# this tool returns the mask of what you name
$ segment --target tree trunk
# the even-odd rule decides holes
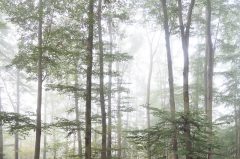
[[[184,108],[185,118],[184,129],[186,149],[187,153],[186,155],[186,159],[192,159],[191,152],[192,154],[192,147],[190,130],[189,115],[190,111],[189,102],[189,51],[188,53],[189,45],[190,29],[192,17],[192,12],[195,4],[195,0],[191,0],[191,2],[189,6],[187,17],[187,21],[185,26],[184,27],[183,19],[183,15],[182,11],[183,9],[181,0],[178,0],[178,9],[179,23],[181,35],[182,44],[182,48],[184,57],[184,61],[183,80],[183,92]]]
[[[38,87],[37,104],[37,115],[36,132],[35,150],[34,157],[34,159],[39,159],[40,157],[40,152],[41,134],[41,115],[42,97],[42,84],[43,80],[42,69],[42,62],[43,54],[42,45],[43,41],[42,36],[42,25],[43,7],[42,0],[39,0],[39,15],[38,38],[38,74]]]
[[[44,141],[43,146],[44,144],[43,153],[43,159],[47,159],[47,135],[45,131],[44,134],[44,139],[43,143]],[[47,92],[45,91],[44,106],[44,123],[46,126],[47,120]]]
[[[172,59],[171,54],[170,37],[169,24],[167,9],[166,0],[161,0],[163,9],[164,19],[164,24],[165,36],[166,50],[167,54],[168,68],[168,75],[169,81],[168,79],[169,85],[169,90],[170,94],[169,98],[170,106],[171,116],[172,120],[175,120],[175,107],[174,90],[174,83],[173,76]],[[173,159],[178,159],[178,155],[177,152],[178,148],[177,143],[177,136],[176,127],[173,123],[172,127],[174,131],[173,135],[172,136],[172,143],[173,155]]]
[[[211,0],[207,0],[206,13],[206,43],[207,59],[208,64],[207,67],[207,105],[207,116],[210,123],[211,125],[212,123],[212,103],[213,95],[212,91],[213,85],[212,87],[213,81],[213,74],[214,54],[212,41],[211,32]],[[210,145],[212,144],[212,127],[210,124],[209,133],[209,141],[208,139]],[[208,159],[212,159],[212,147],[210,146],[208,152]]]
[[[148,75],[147,87],[146,102],[146,108],[147,112],[146,110],[147,120],[147,128],[150,129],[150,99],[151,83],[152,75],[153,65],[153,61],[154,53],[152,49],[152,46],[149,47],[151,47],[150,52],[149,60],[150,62],[149,70]],[[151,159],[150,144],[150,137],[148,134],[148,159]],[[152,45],[152,43],[150,44]]]
[[[88,13],[88,27],[87,54],[87,72],[86,91],[86,105],[85,120],[86,124],[85,135],[85,159],[91,159],[91,94],[92,78],[93,52],[93,40],[94,22],[94,0],[89,0]]]
[[[118,89],[117,94],[117,158],[120,159],[121,159],[122,155],[122,126],[121,111],[121,89],[120,91],[121,85],[121,80],[119,76],[117,79],[117,91]],[[116,68],[118,73],[120,71],[119,67],[119,63],[118,62]]]
[[[78,78],[78,57],[76,57],[75,66],[75,73],[74,77],[75,83],[75,87],[76,91],[75,89],[74,93],[75,109],[75,113],[76,117],[75,119],[77,124],[77,139],[78,143],[77,141],[78,145],[78,155],[81,159],[83,157],[82,154],[82,145],[81,132],[80,127],[79,112],[79,106],[78,102],[79,104],[78,89],[79,88],[78,85],[79,85]]]
[[[107,134],[108,132],[107,147],[107,159],[111,159],[112,157],[112,153],[111,149],[112,143],[112,107],[111,109],[112,105],[112,61],[110,61],[108,65],[108,127]],[[108,26],[110,42],[110,55],[112,55],[113,51],[113,45],[112,24],[112,20],[110,16],[108,19]],[[111,12],[111,5],[110,7],[109,6]]]
[[[234,106],[234,113],[235,127],[236,131],[235,129],[235,135],[236,149],[236,154],[235,152],[236,156],[236,157],[234,158],[239,159],[240,154],[239,153],[239,125],[238,116],[239,112],[238,114],[239,110],[237,109],[237,105],[235,104],[236,100],[235,99]]]
[[[2,120],[0,120],[0,159],[4,159],[3,148],[3,132],[2,125],[2,123],[3,125]],[[0,86],[0,114],[3,110],[2,105],[2,98],[1,93],[2,89]]]
[[[103,48],[102,31],[102,0],[98,0],[98,27],[99,45],[99,56],[100,74],[100,103],[101,107],[102,125],[102,146],[101,155],[101,159],[106,159],[106,150],[107,146],[106,145],[107,133],[106,116],[105,104],[104,89],[104,72],[103,55]]]
[[[20,76],[19,69],[17,69],[17,101],[16,105],[17,103],[16,107],[17,105],[16,109],[16,113],[20,114],[19,113],[20,105]],[[17,131],[15,134],[15,149],[14,147],[15,151],[15,159],[18,159],[19,157],[19,135]],[[18,125],[18,121],[16,124]]]

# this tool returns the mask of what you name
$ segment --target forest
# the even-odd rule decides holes
[[[0,159],[240,159],[240,0],[235,0],[0,0]]]

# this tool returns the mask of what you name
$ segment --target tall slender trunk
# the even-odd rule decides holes
[[[36,133],[35,148],[34,159],[39,159],[40,157],[40,152],[41,134],[41,115],[42,97],[42,82],[43,84],[42,63],[43,54],[42,45],[43,41],[42,36],[42,26],[43,22],[42,18],[43,14],[43,5],[42,0],[39,0],[39,5],[38,3],[39,11],[38,10],[39,14],[38,20],[39,18],[38,24],[39,22],[38,31],[38,74],[38,83],[37,108],[37,118],[36,129]]]
[[[2,120],[0,120],[0,159],[4,159],[3,148],[3,132],[2,125],[2,123],[3,125]],[[2,89],[0,86],[0,114],[3,110],[2,103],[2,98],[1,93]]]
[[[191,2],[189,6],[186,25],[184,25],[183,20],[183,11],[182,1],[180,0],[178,0],[178,12],[180,31],[181,33],[182,47],[184,59],[183,79],[183,95],[184,105],[185,121],[184,126],[185,130],[184,135],[185,133],[185,141],[187,154],[186,155],[186,159],[192,159],[191,152],[192,154],[192,147],[190,130],[189,115],[190,111],[189,102],[189,45],[190,29],[192,18],[192,12],[195,4],[195,0],[191,0]]]
[[[20,76],[19,69],[17,69],[17,100],[16,109],[16,113],[20,114],[19,113],[20,105]],[[19,157],[19,135],[17,131],[15,134],[15,149],[14,147],[15,151],[15,159],[18,159]],[[18,121],[16,124],[18,125]]]
[[[76,91],[75,89],[74,94],[75,110],[75,117],[76,115],[75,119],[77,124],[77,140],[78,142],[77,141],[78,145],[78,155],[81,159],[83,157],[82,154],[82,145],[81,132],[80,127],[79,112],[79,104],[78,89],[79,88],[78,85],[79,85],[78,78],[78,57],[75,62],[75,72],[74,77],[75,83],[75,87]]]
[[[210,123],[209,134],[209,140],[207,140],[211,143],[209,145],[212,145],[212,107],[212,101],[213,97],[212,93],[213,85],[212,87],[213,81],[213,76],[214,54],[212,41],[211,32],[211,0],[207,0],[206,13],[206,49],[208,55],[207,58],[208,56],[207,62],[208,60],[207,71],[207,109],[207,116]],[[208,159],[212,159],[212,147],[210,146],[208,152]]]
[[[146,102],[146,108],[147,112],[146,110],[147,120],[147,127],[149,130],[150,126],[150,99],[151,83],[152,76],[153,64],[153,59],[154,55],[151,47],[150,55],[149,59],[150,63],[148,75],[147,87]],[[150,142],[150,135],[148,135],[148,159],[151,159]]]
[[[101,155],[101,159],[106,159],[106,151],[107,145],[106,141],[107,137],[107,133],[106,116],[105,104],[104,89],[104,72],[103,55],[103,48],[102,31],[102,0],[98,0],[98,28],[99,46],[99,56],[100,74],[100,103],[101,107],[102,125],[102,146]]]
[[[47,93],[45,90],[44,104],[44,122],[45,126],[47,122],[47,101],[48,103],[47,98]],[[43,153],[43,159],[47,159],[47,135],[45,131],[44,134],[44,139],[43,143],[44,141],[43,146],[44,144]]]
[[[236,139],[237,143],[237,159],[239,159],[240,157],[240,120],[239,122],[240,110],[238,106],[237,108],[237,115],[236,113],[237,117],[236,115],[237,121],[237,141]]]
[[[88,13],[88,27],[87,54],[87,72],[86,91],[86,105],[85,120],[86,124],[85,135],[85,159],[91,159],[91,104],[91,98],[92,100],[91,94],[92,88],[91,90],[92,84],[92,79],[93,53],[93,41],[94,23],[94,0],[89,0]]]
[[[239,146],[240,148],[239,141],[239,134],[240,136],[239,131],[239,123],[238,116],[239,112],[238,114],[239,111],[236,104],[235,105],[236,100],[235,99],[234,106],[234,113],[235,127],[236,131],[235,129],[235,135],[236,149],[236,154],[235,152],[236,156],[236,159],[239,159],[240,154],[239,151]]]
[[[121,89],[120,91],[121,85],[121,80],[119,76],[117,79],[117,91],[118,89],[117,96],[117,158],[120,159],[121,159],[122,155],[122,126],[121,111]],[[119,63],[118,62],[116,68],[118,73],[120,71],[119,67]]]
[[[112,60],[110,60],[108,66],[108,127],[107,134],[108,132],[107,147],[107,159],[111,159],[112,157],[112,153],[111,149],[112,143],[112,107],[111,109],[112,105]],[[112,25],[112,20],[110,16],[108,19],[108,26],[110,42],[110,55],[112,55],[113,51],[113,42]],[[110,7],[109,6],[111,12],[111,5]]]
[[[164,21],[165,39],[166,47],[168,66],[168,75],[169,81],[168,79],[169,85],[169,90],[170,94],[169,98],[171,115],[172,120],[175,120],[175,107],[174,90],[174,84],[173,75],[172,60],[171,53],[170,38],[169,21],[168,17],[166,0],[161,0],[162,4],[162,6],[164,17]],[[174,132],[172,136],[172,143],[173,155],[173,159],[178,159],[177,149],[178,151],[177,134],[176,127],[173,123],[172,125],[172,129],[173,127]]]

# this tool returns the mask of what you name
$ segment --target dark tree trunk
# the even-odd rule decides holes
[[[102,146],[101,155],[101,159],[106,159],[106,154],[107,142],[106,144],[107,136],[107,132],[106,115],[105,101],[104,92],[104,73],[103,54],[103,48],[102,31],[102,0],[98,0],[98,27],[99,45],[99,56],[100,74],[100,103],[101,107],[102,125]]]
[[[178,9],[179,23],[181,35],[182,44],[182,48],[184,57],[184,61],[183,80],[183,97],[184,103],[185,123],[184,127],[185,129],[185,137],[186,151],[188,152],[186,155],[186,159],[192,159],[191,152],[192,154],[192,147],[190,130],[189,115],[190,111],[189,102],[189,51],[189,45],[190,29],[192,18],[192,12],[195,4],[195,0],[191,0],[191,2],[189,6],[186,25],[184,25],[183,20],[183,11],[182,1],[180,0],[178,0]]]
[[[108,96],[108,127],[107,134],[108,132],[107,147],[107,159],[111,159],[112,157],[112,150],[111,152],[112,146],[111,148],[112,144],[112,107],[111,109],[112,105],[112,61],[110,61],[108,65]],[[112,21],[111,17],[109,17],[108,22],[108,26],[110,42],[110,55],[112,55],[113,49],[113,44],[112,25]],[[111,5],[110,7],[110,12],[111,10]]]
[[[43,84],[42,63],[43,54],[42,45],[43,41],[42,36],[42,26],[43,20],[42,22],[43,11],[43,7],[42,0],[39,0],[39,15],[38,38],[38,74],[38,87],[37,104],[37,118],[36,129],[36,133],[35,148],[34,159],[39,159],[40,157],[40,152],[41,134],[41,115],[42,97],[42,82]]]
[[[20,74],[18,69],[17,71],[17,98],[16,113],[20,114],[19,113],[20,105]],[[15,149],[14,147],[15,151],[15,159],[18,159],[19,157],[19,135],[17,131],[15,134]],[[16,124],[18,125],[18,121]]]
[[[173,75],[172,60],[171,53],[170,38],[169,21],[168,17],[167,8],[166,0],[161,0],[162,4],[163,11],[164,17],[164,24],[165,36],[166,50],[167,54],[168,68],[168,75],[169,81],[168,79],[169,85],[169,89],[170,95],[169,99],[170,105],[171,117],[174,121],[175,119],[175,107],[174,90],[174,84]],[[172,136],[172,143],[173,155],[173,159],[178,159],[178,156],[177,152],[178,148],[177,144],[177,138],[176,127],[174,124],[172,125],[174,132]]]
[[[213,85],[212,87],[213,81],[213,76],[214,54],[212,41],[211,32],[211,0],[207,0],[206,13],[206,40],[207,62],[207,100],[207,116],[210,123],[211,125],[212,123],[212,103],[213,95],[212,91]],[[209,131],[209,140],[211,146],[212,140],[212,126],[210,126]],[[209,147],[208,155],[208,159],[212,159],[212,147]]]
[[[91,93],[92,79],[93,53],[93,41],[94,23],[94,0],[89,0],[88,9],[88,31],[87,50],[87,56],[86,60],[87,64],[87,72],[86,91],[86,105],[85,120],[86,124],[85,135],[85,159],[91,159],[91,104]]]

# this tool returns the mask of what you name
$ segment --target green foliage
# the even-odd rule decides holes
[[[150,146],[151,154],[153,154],[155,157],[164,156],[165,153],[172,150],[171,145],[171,138],[174,132],[173,125],[176,127],[177,132],[178,148],[178,152],[177,152],[180,156],[184,156],[187,152],[184,145],[185,143],[185,137],[184,133],[186,129],[185,128],[185,123],[188,122],[191,128],[191,136],[190,138],[192,142],[193,150],[189,153],[196,158],[202,158],[204,159],[208,151],[209,146],[208,135],[209,135],[208,130],[211,126],[209,122],[206,120],[206,116],[203,112],[195,111],[187,115],[183,113],[176,113],[176,120],[172,120],[170,112],[157,109],[152,109],[153,115],[158,118],[158,122],[149,129],[130,131],[128,136],[129,140],[133,142],[138,149],[143,151],[147,150],[148,146]],[[213,144],[212,147],[217,148],[217,145]]]
[[[4,112],[0,112],[0,121],[2,121],[3,126],[6,127],[7,131],[12,134],[16,132],[17,132],[22,135],[28,135],[29,131],[36,129],[35,128],[35,121],[28,116],[30,115],[23,115],[16,113]]]

